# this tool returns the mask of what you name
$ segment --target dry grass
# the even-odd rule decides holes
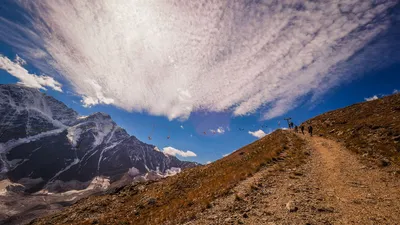
[[[80,202],[58,214],[36,221],[37,224],[54,223],[77,223],[90,224],[94,223],[105,224],[176,224],[194,219],[198,213],[212,206],[211,202],[217,198],[230,194],[233,187],[243,180],[270,164],[280,160],[279,154],[288,148],[288,135],[295,136],[288,132],[278,131],[240,149],[228,156],[211,164],[189,169],[176,176],[167,178],[157,182],[126,187],[110,195],[91,197]],[[240,195],[237,200],[240,201]]]
[[[306,128],[310,122],[313,125],[316,135],[321,135],[343,143],[348,149],[371,158],[380,159],[385,158],[397,164],[400,164],[400,94],[397,94],[368,102],[359,103],[351,106],[326,113],[316,117],[304,123]]]

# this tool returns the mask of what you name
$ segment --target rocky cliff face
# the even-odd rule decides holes
[[[86,117],[80,117],[76,112],[57,100],[34,89],[13,85],[0,85],[0,174],[2,179],[8,178],[12,181],[24,184],[28,191],[36,191],[55,182],[75,180],[81,182],[87,182],[97,176],[109,176],[112,181],[118,179],[131,168],[135,167],[141,173],[152,171],[164,172],[169,169],[175,167],[183,168],[195,166],[195,163],[179,161],[176,157],[166,155],[161,152],[155,150],[155,146],[146,144],[131,136],[114,122],[109,115],[102,113],[96,113]]]

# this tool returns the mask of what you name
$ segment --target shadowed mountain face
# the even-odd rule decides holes
[[[172,167],[185,168],[195,166],[195,163],[179,161],[176,157],[166,155],[161,152],[155,150],[155,146],[146,144],[131,136],[114,122],[109,115],[102,113],[96,113],[86,117],[80,117],[76,112],[57,100],[34,89],[13,85],[0,85],[0,173],[2,179],[8,178],[12,181],[24,184],[28,191],[36,191],[57,180],[66,181],[76,180],[82,182],[86,182],[97,176],[110,176],[111,180],[117,180],[133,166],[143,174],[151,170],[163,172]]]

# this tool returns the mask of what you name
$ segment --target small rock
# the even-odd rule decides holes
[[[228,222],[231,221],[231,218],[229,217],[225,219],[224,222]]]
[[[211,215],[207,217],[207,219],[212,220],[214,220],[218,218],[219,217],[215,215]]]
[[[286,205],[286,209],[290,212],[296,212],[298,209],[298,207],[296,206],[294,201],[289,201]]]
[[[390,165],[390,161],[387,159],[385,158],[381,160],[381,165],[382,167],[386,167]]]
[[[240,221],[239,219],[238,224],[244,224],[244,223],[241,219]]]
[[[247,213],[244,213],[243,216],[243,218],[248,218],[249,217]]]
[[[156,199],[154,198],[150,198],[148,202],[149,205],[154,205],[156,203]]]
[[[317,209],[319,212],[326,212],[330,213],[334,212],[334,208],[330,207],[321,207]]]

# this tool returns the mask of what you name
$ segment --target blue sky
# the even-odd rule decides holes
[[[285,125],[284,117],[292,117],[296,124],[322,113],[363,101],[368,97],[388,95],[400,89],[400,45],[399,5],[387,5],[384,12],[374,11],[376,6],[366,6],[379,20],[365,21],[360,19],[349,32],[336,39],[330,39],[326,36],[310,40],[314,47],[304,46],[292,56],[291,49],[299,48],[294,43],[300,38],[289,34],[310,28],[299,19],[288,29],[272,27],[275,21],[270,18],[252,18],[252,10],[260,10],[256,7],[247,9],[250,15],[241,15],[243,23],[235,24],[235,29],[252,31],[251,23],[256,26],[255,34],[267,36],[272,32],[277,34],[278,39],[267,40],[225,32],[224,26],[230,19],[224,19],[219,27],[220,33],[215,41],[210,38],[205,46],[184,45],[186,39],[163,28],[174,27],[189,29],[200,38],[209,34],[193,22],[186,27],[180,14],[176,14],[177,21],[158,22],[148,18],[141,11],[150,13],[159,8],[152,4],[139,9],[138,18],[143,18],[144,25],[135,25],[136,33],[125,30],[133,24],[122,19],[104,24],[95,18],[108,18],[118,12],[123,16],[124,7],[110,6],[101,12],[92,12],[90,8],[75,6],[78,12],[92,13],[95,17],[73,19],[66,24],[64,17],[74,5],[68,3],[56,8],[65,11],[49,15],[46,9],[55,7],[51,1],[44,1],[43,6],[22,4],[17,5],[7,0],[0,10],[0,64],[0,84],[23,82],[27,86],[38,85],[47,89],[46,93],[56,98],[83,115],[99,112],[106,112],[130,134],[161,149],[168,146],[185,151],[189,150],[196,153],[197,157],[178,158],[203,163],[214,160],[258,139],[248,132],[260,130],[268,133],[278,128],[278,121]],[[243,42],[252,47],[264,40],[267,47],[270,42],[279,47],[272,47],[250,54],[248,48],[241,48]],[[51,79],[45,82],[26,80],[33,74]],[[330,26],[321,25],[320,30],[339,33],[346,29],[335,30]],[[302,51],[319,51],[308,61]],[[155,28],[163,36],[159,39],[153,37],[155,33],[146,34]],[[27,74],[20,70],[7,71],[8,66],[27,69]],[[27,63],[18,63],[13,60],[19,55]],[[243,51],[243,58],[236,59],[235,51]],[[297,12],[295,7],[287,12],[287,16]],[[27,13],[29,7],[37,7],[35,12]],[[265,34],[258,33],[261,27],[269,31]],[[131,54],[141,48],[140,57]],[[268,60],[275,55],[279,55],[272,64]],[[61,84],[63,92],[56,91],[57,84]],[[197,9],[189,7],[181,10],[190,12]],[[125,40],[134,40],[134,44],[128,44]],[[216,53],[211,53],[215,48],[222,49]],[[220,128],[221,133],[209,131]],[[200,17],[206,22],[213,19]],[[84,33],[92,28],[94,33]],[[317,26],[321,19],[315,18]],[[236,12],[232,6],[228,11]],[[319,43],[332,46],[327,48]],[[137,6],[132,3],[127,8]],[[52,37],[47,31],[54,32]],[[152,140],[146,139],[151,134]],[[120,30],[113,27],[122,26]],[[292,47],[284,51],[288,45]]]

